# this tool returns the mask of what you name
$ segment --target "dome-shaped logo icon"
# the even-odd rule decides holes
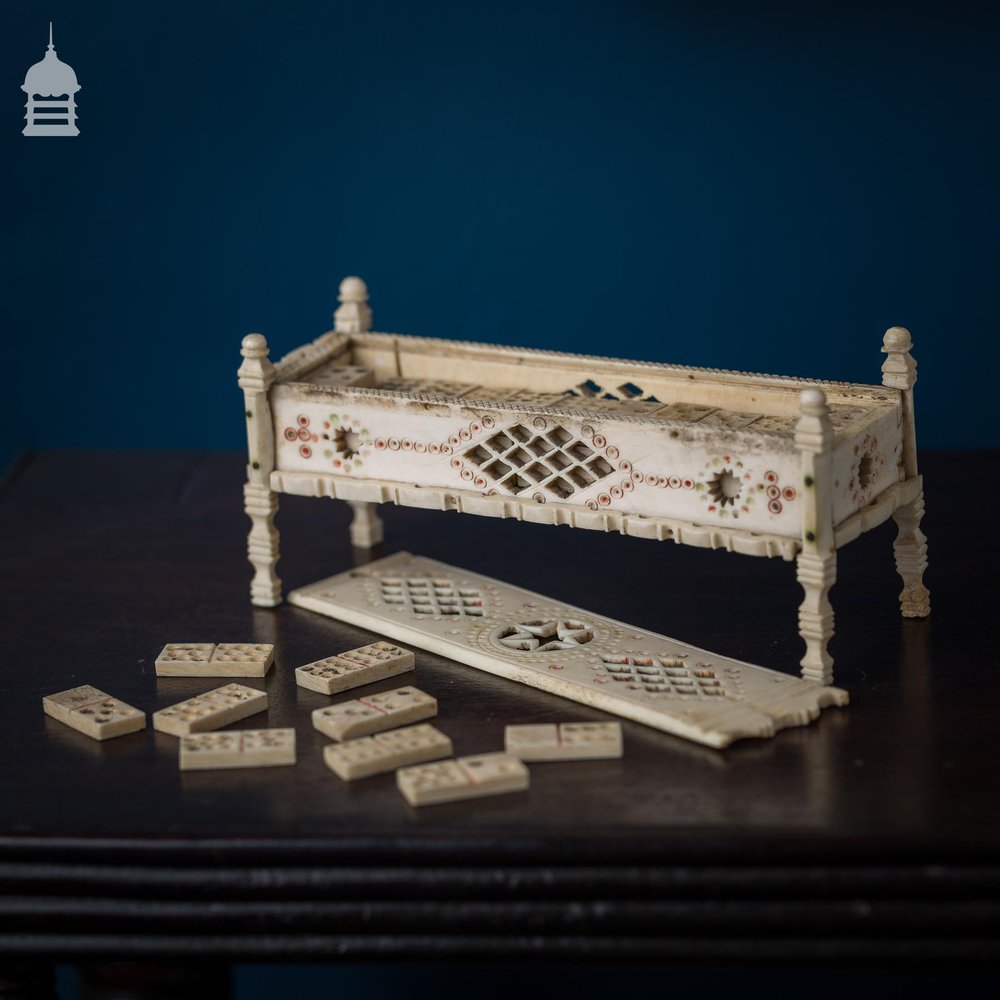
[[[81,89],[73,68],[58,58],[52,40],[52,25],[50,21],[48,47],[43,59],[30,67],[27,72],[21,89],[27,94],[26,113],[26,125],[22,133],[27,136],[76,136],[80,134],[76,122],[75,94]]]

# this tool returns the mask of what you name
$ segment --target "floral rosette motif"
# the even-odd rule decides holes
[[[880,449],[878,439],[875,435],[867,434],[853,449],[854,453],[847,490],[853,502],[858,505],[863,505],[869,502],[876,492],[876,488],[881,481],[888,461]]]
[[[641,474],[637,481],[659,488],[694,491],[705,506],[706,513],[734,520],[750,512],[756,503],[764,501],[771,515],[780,515],[787,504],[797,499],[797,490],[791,485],[782,486],[777,472],[768,469],[759,480],[740,458],[730,455],[712,456],[695,477],[652,473]]]
[[[297,447],[299,455],[306,459],[322,456],[337,472],[350,472],[363,466],[365,451],[370,443],[368,430],[350,416],[331,413],[322,422],[322,427],[314,427],[309,416],[302,414],[298,415],[294,426],[284,427],[283,436],[289,447]]]

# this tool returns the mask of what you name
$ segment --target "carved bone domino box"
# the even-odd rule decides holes
[[[833,614],[827,595],[835,580],[836,550],[893,515],[899,526],[896,563],[905,585],[901,598],[903,615],[922,617],[930,611],[922,580],[927,545],[918,527],[923,508],[911,403],[915,372],[909,332],[895,326],[884,335],[883,385],[864,385],[645,363],[372,332],[365,283],[350,277],[342,283],[334,330],[271,365],[266,342],[258,333],[244,339],[239,383],[244,391],[249,450],[246,508],[253,522],[248,548],[256,573],[250,590],[254,603],[271,607],[281,601],[275,516],[278,493],[344,499],[355,508],[352,541],[366,547],[381,541],[381,525],[372,505],[384,502],[600,530],[756,555],[796,559],[805,597],[798,616],[806,651],[802,673],[813,681],[831,683]]]

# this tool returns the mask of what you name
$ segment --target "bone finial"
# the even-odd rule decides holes
[[[887,356],[882,366],[883,384],[889,387],[903,390],[912,389],[917,379],[915,361],[910,353],[912,346],[912,338],[909,331],[902,327],[890,327],[884,335],[882,352]]]
[[[241,344],[241,356],[248,359],[252,358],[255,359],[266,357],[269,351],[268,345],[265,337],[258,333],[251,333],[244,337]]]
[[[338,300],[341,304],[334,313],[334,331],[345,333],[359,333],[371,330],[372,318],[372,311],[368,304],[368,289],[366,284],[359,276],[348,276],[340,283]]]

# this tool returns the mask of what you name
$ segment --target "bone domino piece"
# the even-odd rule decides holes
[[[529,788],[529,773],[527,767],[516,757],[502,752],[455,759],[400,769],[397,773],[397,787],[411,806],[439,804],[523,790]]]
[[[42,698],[43,709],[49,716],[95,740],[104,740],[124,735],[144,729],[146,725],[145,713],[89,685],[84,685]]]
[[[265,643],[167,643],[155,661],[156,675],[162,676],[225,677],[229,676],[250,677],[264,677],[274,662],[274,645]]]
[[[402,767],[450,756],[453,751],[451,739],[430,724],[421,724],[327,746],[324,750],[324,759],[327,766],[344,781],[351,781],[395,770]]]
[[[180,737],[179,758],[179,770],[197,770],[269,767],[296,764],[296,747],[295,730],[291,728],[194,733]]]
[[[623,752],[621,727],[619,723],[565,723],[561,724],[520,725],[508,725],[505,730],[505,751],[524,761],[568,761],[588,759],[620,758]]]
[[[437,714],[437,700],[413,687],[405,687],[333,705],[315,710],[312,714],[313,724],[317,730],[333,739],[341,741],[369,735],[424,720]]]
[[[295,672],[296,684],[323,694],[330,695],[385,679],[414,669],[415,661],[413,652],[384,641],[379,641],[299,667]]]
[[[179,736],[218,729],[266,709],[268,705],[267,695],[263,692],[237,683],[232,683],[186,700],[153,713],[153,725],[156,730],[172,735]]]

